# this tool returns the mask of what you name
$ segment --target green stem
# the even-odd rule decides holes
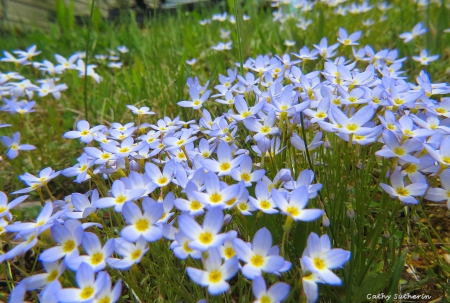
[[[92,4],[90,14],[90,18],[89,22],[87,38],[86,39],[86,55],[85,60],[84,83],[84,101],[85,119],[88,120],[87,95],[87,87],[88,83],[87,74],[88,67],[89,53],[89,45],[91,33],[92,23],[92,18],[95,5],[95,0],[92,0]]]
[[[241,75],[244,76],[243,58],[241,41],[240,28],[240,24],[238,16],[237,2],[238,1],[234,0],[234,12],[236,23],[236,29],[238,44],[239,53],[240,69]]]

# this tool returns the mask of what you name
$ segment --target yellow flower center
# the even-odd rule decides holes
[[[119,195],[116,199],[116,203],[118,204],[122,204],[126,201],[126,197],[122,195]]]
[[[135,224],[136,229],[140,232],[142,232],[146,231],[149,227],[150,224],[149,224],[148,220],[142,218],[138,220],[137,220]]]
[[[358,100],[354,97],[349,97],[346,99],[350,102],[354,103]]]
[[[211,233],[207,232],[204,232],[200,234],[199,238],[200,242],[204,244],[208,244],[212,242],[213,238]]]
[[[107,153],[103,153],[101,156],[102,159],[106,159],[105,160],[110,158],[111,156],[111,154]]]
[[[201,104],[202,103],[198,100],[196,100],[193,102],[194,106],[197,106]]]
[[[270,127],[268,126],[262,126],[260,131],[261,133],[266,134],[270,132]]]
[[[450,165],[450,157],[446,156],[445,156],[443,157],[442,158],[442,162],[447,165]]]
[[[190,253],[194,251],[195,250],[191,249],[188,245],[189,243],[187,240],[183,245],[184,250],[188,253]]]
[[[132,260],[136,260],[137,259],[141,256],[142,252],[141,250],[137,249],[133,251],[131,255]]]
[[[84,288],[83,289],[80,294],[81,299],[85,300],[91,298],[94,293],[94,288],[90,286]]]
[[[192,210],[198,210],[200,209],[202,205],[197,201],[192,201],[190,204],[191,211]]]
[[[448,111],[447,110],[443,108],[435,108],[434,110],[439,113],[444,114]]]
[[[58,270],[55,270],[51,271],[47,277],[47,279],[45,279],[49,282],[51,282],[54,281],[58,276],[58,272],[59,274]]]
[[[167,183],[168,179],[165,177],[161,177],[157,180],[158,184],[163,185]]]
[[[407,196],[409,195],[409,191],[405,188],[398,188],[395,190],[398,195],[401,196]]]
[[[417,171],[418,167],[416,164],[411,164],[413,163],[409,164],[407,168],[406,167],[405,172],[407,172],[409,174],[415,173]]]
[[[81,137],[82,136],[86,136],[90,134],[89,130],[84,130],[80,132]]]
[[[293,217],[294,217],[298,216],[300,212],[297,207],[293,206],[288,206],[286,210],[286,214],[287,213]]]
[[[326,117],[327,116],[326,113],[322,112],[318,112],[316,115],[316,118],[322,119]]]
[[[396,128],[396,126],[390,123],[388,125],[387,123],[387,128],[390,130],[395,130]]]
[[[404,134],[407,135],[413,135],[413,132],[410,130],[406,129],[405,131],[404,129]]]
[[[337,99],[333,99],[332,103],[336,105],[341,105],[341,103],[340,99],[336,98]]]
[[[226,162],[227,163],[222,163],[220,166],[220,170],[222,171],[226,171],[230,169],[231,166],[230,163]]]
[[[254,266],[257,267],[261,267],[264,263],[264,258],[261,256],[256,254],[250,259],[250,263]]]
[[[75,242],[73,240],[70,240],[66,241],[63,245],[63,251],[66,253],[68,253],[72,251],[75,247]]]
[[[238,205],[240,206],[238,206],[241,211],[245,211],[248,210],[248,205],[244,202],[243,202]]]
[[[325,263],[321,258],[315,258],[314,260],[314,264],[317,269],[322,270],[326,268]]]
[[[399,147],[395,147],[393,150],[394,154],[396,154],[398,156],[404,156],[406,154],[406,150],[403,148]]]
[[[202,155],[205,159],[206,158],[210,156],[210,153],[206,151],[202,153]]]
[[[182,139],[180,140],[175,144],[179,146],[180,146],[184,144],[185,142],[186,141]]]
[[[235,252],[233,248],[231,247],[226,247],[224,250],[224,254],[228,259],[231,258],[235,256]]]
[[[266,200],[264,200],[260,202],[260,205],[261,209],[265,209],[265,210],[270,208],[270,202]]]
[[[222,273],[218,270],[214,270],[209,273],[209,281],[212,283],[216,283],[220,282],[222,277]]]
[[[127,147],[124,147],[118,150],[120,151],[118,152],[122,153],[126,153],[130,151],[131,150]]]
[[[229,206],[233,205],[237,200],[237,198],[233,198],[229,200],[225,203],[225,204]]]
[[[250,111],[246,111],[242,113],[242,117],[245,118],[246,118],[252,114]]]
[[[395,98],[397,99],[394,99],[394,103],[397,105],[402,105],[404,102],[404,100],[399,98]]]
[[[248,183],[250,180],[250,174],[246,173],[242,173],[241,175],[241,179]]]
[[[348,131],[354,132],[355,131],[358,129],[358,125],[356,124],[348,124],[346,127]]]
[[[91,264],[93,265],[97,265],[103,261],[103,254],[100,252],[98,252],[94,254],[91,257]]]
[[[272,303],[272,301],[267,295],[263,295],[265,296],[262,296],[259,300],[260,303]]]
[[[110,297],[108,296],[106,296],[102,298],[97,302],[100,303],[110,303],[111,301],[110,302]]]
[[[221,195],[217,193],[213,193],[210,197],[210,202],[213,203],[217,203],[222,201],[222,197]]]

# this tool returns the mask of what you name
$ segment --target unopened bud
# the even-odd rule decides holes
[[[324,144],[323,143],[324,148],[328,149],[331,148],[331,142],[330,144],[329,140],[325,139]]]
[[[346,212],[347,217],[351,219],[355,217],[355,211],[352,209],[348,209]]]
[[[257,142],[257,146],[259,150],[260,150],[262,154],[264,154],[269,150],[271,146],[271,142],[269,138],[263,137]]]
[[[135,160],[131,160],[129,163],[129,167],[131,171],[139,172],[138,171],[140,170],[140,166],[139,165]]]
[[[305,118],[303,120],[303,125],[306,130],[310,128],[311,124],[309,119]]]
[[[322,225],[326,228],[330,226],[330,221],[329,219],[325,214],[322,218]]]
[[[226,214],[224,217],[223,224],[225,225],[229,225],[231,221],[232,217],[230,214]]]

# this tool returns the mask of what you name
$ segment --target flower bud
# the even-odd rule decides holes
[[[232,217],[230,214],[226,214],[224,217],[223,224],[225,225],[229,225],[231,221]]]
[[[330,221],[329,219],[325,214],[322,218],[322,223],[323,227],[327,228],[328,227],[330,226]]]
[[[306,118],[304,118],[303,121],[303,125],[306,131],[307,130],[310,128],[311,124],[310,120]]]
[[[129,167],[131,171],[139,172],[140,168],[139,164],[134,160],[131,160],[129,163]]]
[[[354,210],[352,209],[348,209],[346,212],[347,217],[351,219],[355,217],[355,215],[356,215]]]
[[[269,150],[271,146],[271,142],[269,138],[263,137],[257,142],[257,146],[259,150],[260,150],[262,154],[264,154]]]

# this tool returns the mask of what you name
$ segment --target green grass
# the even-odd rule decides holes
[[[67,57],[74,52],[86,50],[86,41],[89,36],[89,57],[125,44],[131,51],[123,56],[124,68],[113,72],[98,61],[97,71],[104,79],[99,85],[88,79],[86,92],[84,79],[79,79],[76,72],[65,74],[62,80],[69,88],[58,102],[50,97],[38,98],[36,113],[28,115],[22,120],[17,115],[1,114],[1,122],[12,124],[12,128],[0,129],[0,135],[8,135],[20,130],[23,142],[37,146],[36,152],[21,152],[17,159],[0,163],[0,191],[9,192],[25,187],[16,177],[25,172],[35,174],[47,166],[60,171],[75,163],[82,150],[82,144],[61,138],[66,131],[74,129],[76,121],[84,119],[87,110],[90,125],[135,121],[125,105],[148,106],[158,114],[142,122],[154,123],[159,118],[180,116],[184,121],[200,118],[196,112],[178,107],[176,103],[189,97],[186,87],[187,77],[199,76],[201,84],[210,81],[209,89],[215,85],[219,74],[223,74],[237,62],[262,54],[281,54],[298,51],[304,44],[310,48],[324,37],[328,37],[329,44],[335,43],[339,27],[344,27],[349,33],[363,29],[362,45],[370,44],[376,51],[386,48],[398,49],[401,57],[417,55],[422,48],[427,48],[431,54],[441,54],[441,59],[424,68],[409,58],[404,65],[405,74],[412,83],[422,69],[426,69],[434,83],[449,81],[450,35],[442,32],[450,24],[449,10],[432,4],[428,9],[420,9],[409,1],[395,1],[395,7],[386,13],[386,21],[366,29],[360,23],[366,19],[379,20],[381,13],[378,9],[358,15],[337,16],[332,9],[319,3],[303,17],[314,19],[307,31],[298,30],[293,19],[286,22],[282,31],[272,20],[272,10],[247,4],[229,12],[240,17],[244,12],[251,16],[251,21],[239,21],[239,28],[227,22],[200,26],[199,20],[210,17],[212,13],[201,7],[195,12],[178,11],[173,15],[156,15],[142,24],[137,24],[131,16],[126,15],[117,23],[96,22],[91,29],[75,26],[69,30],[55,24],[46,32],[38,30],[8,33],[0,38],[2,50],[24,49],[35,43],[42,52],[37,60],[53,60],[54,52]],[[326,164],[313,167],[319,182],[323,184],[321,199],[311,200],[311,206],[324,207],[332,223],[329,229],[324,228],[317,222],[312,224],[298,223],[292,227],[285,247],[286,255],[294,267],[281,279],[292,285],[288,302],[298,302],[302,294],[299,259],[306,245],[306,239],[311,231],[329,234],[334,246],[352,251],[352,258],[340,275],[344,281],[344,287],[321,286],[321,298],[337,302],[365,302],[367,293],[397,293],[404,262],[411,263],[412,252],[419,254],[424,262],[421,282],[404,281],[402,292],[435,289],[439,297],[449,291],[447,282],[450,267],[441,257],[447,248],[437,250],[435,242],[448,236],[437,233],[426,212],[426,204],[411,207],[410,212],[399,218],[403,206],[379,189],[379,183],[389,183],[386,175],[390,163],[376,158],[373,153],[380,148],[380,144],[359,148],[349,147],[337,136],[327,135],[333,149],[320,149],[318,156]],[[127,272],[109,271],[115,280],[121,278],[124,282],[124,302],[170,302],[194,302],[207,296],[207,291],[191,282],[184,272],[186,266],[202,267],[196,260],[179,261],[172,254],[165,240],[150,245],[150,256],[139,266]],[[237,216],[227,230],[237,229],[244,239],[251,239],[259,228],[267,226],[272,233],[275,243],[282,243],[284,218],[280,215],[259,219]],[[269,178],[273,178],[277,171],[285,165],[297,173],[310,167],[307,156],[290,149],[285,155],[287,159],[268,162],[265,167]],[[241,276],[232,280],[232,294],[209,298],[208,302],[251,302],[251,283]],[[50,184],[52,192],[59,200],[73,192],[85,192],[90,185],[76,185],[66,178],[58,178]],[[429,32],[406,45],[398,38],[399,34],[412,29],[421,20]],[[218,43],[221,28],[231,30],[232,50],[218,53],[209,48]],[[105,228],[96,232],[104,239],[117,236],[118,231],[114,224],[125,224],[120,220],[110,220]],[[321,68],[323,61],[305,63],[304,74]],[[216,115],[223,112],[223,108],[210,101],[205,107]],[[42,250],[54,244],[47,234],[37,250]],[[26,66],[18,72],[32,79],[37,79]],[[11,63],[0,63],[0,70],[6,72],[15,68]],[[63,286],[73,285],[74,276],[65,275]],[[297,41],[295,48],[283,46],[286,39]],[[314,135],[312,128],[306,132],[306,141],[311,142]],[[195,57],[199,62],[191,67],[184,62]],[[352,50],[345,48],[340,55],[350,56]],[[31,199],[39,200],[39,196],[33,192]],[[272,284],[279,279],[266,277]],[[289,160],[288,153],[295,157],[296,161]],[[296,129],[301,134],[302,129],[299,125]],[[431,245],[429,249],[420,243]]]

